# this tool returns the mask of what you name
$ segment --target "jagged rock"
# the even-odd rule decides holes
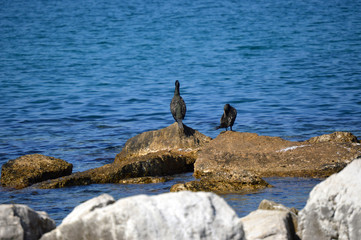
[[[359,142],[356,136],[349,132],[335,132],[331,134],[327,134],[310,138],[310,139],[306,141],[312,143],[329,142],[350,143],[357,143]]]
[[[252,212],[240,220],[242,221],[246,239],[249,240],[259,240],[263,239],[272,240],[292,240],[296,238],[295,231],[293,227],[292,218],[290,212],[281,211],[263,210],[257,210]]]
[[[194,165],[194,175],[198,178],[214,173],[232,171],[239,172],[246,170],[256,174],[262,177],[279,176],[310,177],[325,177],[339,171],[344,167],[353,159],[361,154],[361,144],[357,143],[323,142],[312,143],[308,141],[302,142],[294,142],[285,140],[278,137],[260,136],[254,133],[244,133],[228,131],[222,133],[202,148]]]
[[[265,199],[260,202],[258,209],[263,210],[271,210],[280,211],[289,212],[292,218],[293,225],[296,232],[297,232],[298,222],[298,210],[294,208],[289,208],[281,204],[276,203],[276,202]]]
[[[356,159],[340,172],[331,176],[324,181],[314,187],[310,194],[309,198],[305,207],[299,214],[299,234],[303,240],[314,239],[361,239],[361,166],[361,159]]]
[[[208,175],[203,177],[197,181],[193,181],[185,183],[180,183],[173,185],[170,191],[175,192],[187,190],[190,191],[201,191],[223,193],[230,193],[247,191],[252,190],[260,189],[271,186],[265,181],[257,176],[246,171],[240,172],[220,172]]]
[[[68,163],[63,160],[38,154],[28,155],[22,156],[16,159],[9,161],[2,166],[1,177],[1,183],[3,186],[20,189],[31,185],[38,182],[44,181],[50,179],[57,178],[68,175],[72,173],[72,164]]]
[[[52,230],[56,227],[55,222],[51,219],[48,216],[45,212],[37,212],[25,205],[17,204],[4,204],[0,206],[0,239],[29,240],[36,240],[40,238],[43,234]]]
[[[114,203],[94,210],[82,215],[68,223],[63,223],[51,232],[44,235],[40,240],[75,239],[102,239],[106,240],[111,239],[244,239],[242,225],[239,219],[233,210],[227,204],[223,199],[212,193],[202,193],[181,192],[177,193],[170,193],[153,196],[148,196],[142,195],[121,199]]]

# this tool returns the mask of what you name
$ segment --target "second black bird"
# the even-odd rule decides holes
[[[220,125],[215,128],[217,129],[222,128],[226,128],[226,132],[228,129],[229,126],[232,132],[232,127],[235,121],[237,114],[237,112],[235,108],[234,108],[229,104],[225,104],[224,108],[224,112],[222,116],[220,121]]]

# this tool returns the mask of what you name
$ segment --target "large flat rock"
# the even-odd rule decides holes
[[[320,139],[314,139],[309,141],[299,142],[288,141],[278,137],[261,136],[254,133],[246,133],[227,131],[220,134],[208,144],[203,147],[199,154],[194,166],[195,176],[200,177],[219,172],[236,171],[241,172],[246,170],[256,174],[262,177],[279,176],[310,177],[326,177],[341,170],[352,160],[356,157],[361,155],[361,146],[356,137],[350,137],[350,134],[335,134],[331,137],[324,136]]]
[[[2,166],[1,177],[1,184],[6,187],[17,188],[22,188],[27,187],[35,183],[68,175],[72,173],[72,165],[64,160],[38,154],[33,154],[31,155],[25,155],[13,160],[9,161]]]

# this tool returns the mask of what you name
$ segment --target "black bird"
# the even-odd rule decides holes
[[[235,121],[237,114],[237,112],[235,108],[234,108],[229,104],[225,104],[224,108],[224,112],[222,116],[220,121],[220,125],[215,128],[217,129],[222,128],[226,128],[226,132],[228,129],[229,126],[232,132],[232,127]]]
[[[183,125],[182,120],[184,119],[186,112],[186,105],[183,99],[180,95],[179,89],[180,85],[178,80],[176,80],[175,85],[175,90],[174,95],[170,104],[170,109],[174,119],[178,124],[179,129],[183,130]]]

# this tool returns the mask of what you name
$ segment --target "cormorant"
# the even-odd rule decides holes
[[[224,108],[224,112],[222,116],[220,121],[220,125],[215,128],[217,129],[222,128],[226,128],[226,132],[228,129],[229,126],[232,132],[232,127],[235,121],[237,114],[237,112],[235,108],[234,108],[229,104],[225,104]]]
[[[178,124],[179,129],[183,130],[183,125],[182,120],[184,119],[186,112],[186,105],[183,99],[180,95],[179,89],[180,85],[178,80],[176,80],[175,85],[175,90],[174,95],[170,104],[170,109],[174,119]]]

